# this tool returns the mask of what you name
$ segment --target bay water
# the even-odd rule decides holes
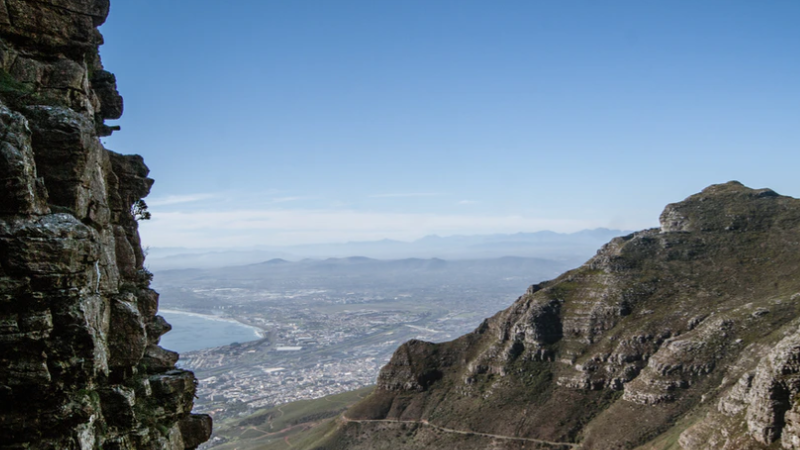
[[[160,338],[160,344],[163,348],[181,353],[189,351],[222,346],[231,344],[235,342],[246,342],[262,338],[257,328],[248,326],[230,319],[166,309],[162,309],[157,313],[164,317],[172,326],[172,330]]]

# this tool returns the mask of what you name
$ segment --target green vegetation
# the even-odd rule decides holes
[[[12,94],[23,95],[31,93],[32,89],[25,84],[18,81],[10,74],[4,70],[0,68],[0,94]]]
[[[296,443],[300,441],[309,442],[313,438],[319,437],[332,428],[332,419],[336,418],[346,409],[371,393],[373,386],[313,400],[299,401],[261,410],[249,416],[223,420],[214,424],[214,435],[225,439],[226,443],[215,448],[222,450],[238,449],[243,450],[281,450],[295,447]]]
[[[142,220],[151,220],[151,214],[148,210],[148,207],[144,200],[140,199],[135,201],[131,207],[131,214],[135,220],[139,221]]]
[[[11,74],[0,68],[0,99],[9,105],[13,109],[18,109],[26,103],[30,103],[32,99],[38,99],[38,95],[34,93],[34,89],[29,85],[18,81]]]

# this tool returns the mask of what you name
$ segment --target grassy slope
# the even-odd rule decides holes
[[[294,448],[294,443],[309,437],[310,429],[320,425],[314,432],[318,433],[326,429],[325,425],[347,408],[368,395],[374,387],[370,386],[353,391],[312,400],[293,402],[273,408],[261,410],[249,416],[226,420],[215,424],[215,435],[228,439],[226,443],[213,448],[221,450],[279,450]]]

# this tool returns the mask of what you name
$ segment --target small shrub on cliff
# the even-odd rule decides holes
[[[131,207],[131,214],[136,221],[143,220],[147,220],[151,219],[151,213],[147,209],[147,205],[143,199],[138,199]]]
[[[152,272],[150,272],[147,268],[143,268],[136,271],[136,282],[141,285],[145,285],[145,286],[149,285],[152,280],[154,276]]]

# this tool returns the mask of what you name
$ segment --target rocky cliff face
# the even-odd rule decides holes
[[[657,449],[800,449],[800,200],[782,196],[768,189],[754,190],[733,182],[712,186],[682,202],[666,206],[659,227],[612,240],[584,265],[551,281],[533,286],[508,309],[485,321],[477,330],[452,342],[437,344],[414,341],[402,345],[381,372],[375,393],[349,410],[333,431],[320,440],[308,443],[308,448],[392,449],[569,448],[602,449],[648,448]]]
[[[196,381],[192,373],[174,368],[178,355],[158,347],[159,337],[171,328],[157,313],[158,294],[149,288],[150,275],[144,268],[133,205],[148,193],[153,182],[140,156],[123,156],[105,149],[98,138],[114,131],[103,120],[120,118],[124,106],[113,75],[103,69],[97,52],[103,38],[96,29],[108,16],[108,0],[0,0],[0,227],[0,449],[193,449],[210,436],[211,418],[190,414]]]

